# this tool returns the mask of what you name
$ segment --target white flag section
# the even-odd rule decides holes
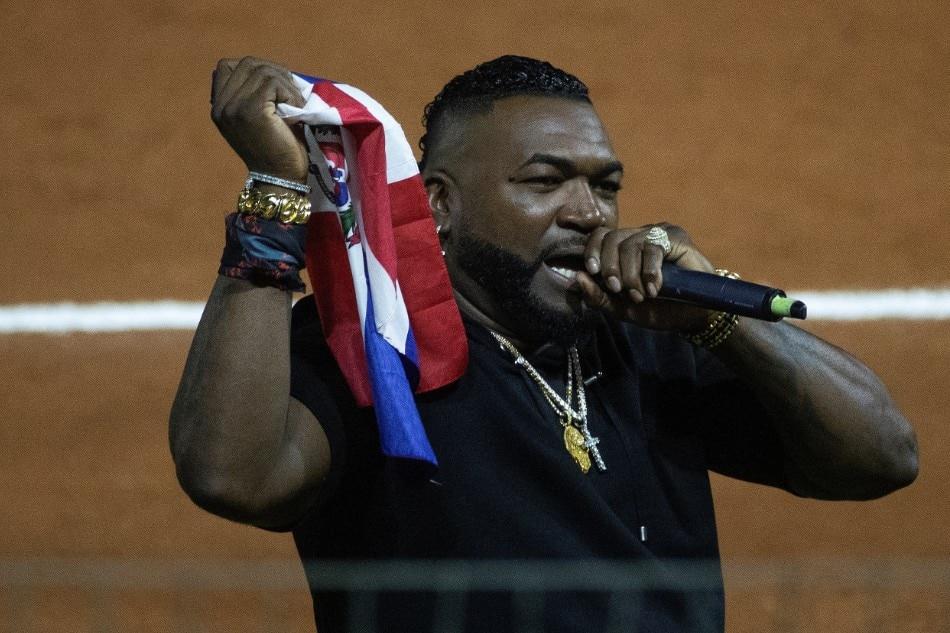
[[[387,157],[386,169],[387,173],[387,182],[392,183],[404,180],[419,173],[418,165],[411,148],[398,122],[375,100],[359,88],[344,84],[336,84],[337,88],[359,102],[377,119],[383,124]]]

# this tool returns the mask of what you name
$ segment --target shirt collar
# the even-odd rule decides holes
[[[491,334],[488,328],[472,319],[463,313],[462,318],[469,340],[488,349],[509,361],[508,366],[515,374],[519,371],[518,367],[513,363],[511,354],[500,346]],[[561,370],[565,366],[567,354],[567,348],[553,342],[549,342],[524,355],[527,360],[535,367],[553,370]],[[601,318],[589,337],[578,346],[584,375],[588,376],[599,371],[601,365],[598,347],[598,339],[602,339],[601,330],[607,326],[606,320]]]

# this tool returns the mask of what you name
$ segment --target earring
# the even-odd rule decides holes
[[[437,235],[441,238],[440,233],[441,233],[442,225],[440,224],[436,226],[436,231]],[[445,254],[445,249],[441,248],[441,239],[440,240],[440,251],[442,256],[444,257],[446,253]]]

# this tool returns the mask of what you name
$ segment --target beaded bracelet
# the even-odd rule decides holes
[[[715,312],[710,315],[707,327],[698,333],[684,334],[684,337],[692,343],[710,350],[720,345],[732,335],[738,324],[738,316],[727,312]],[[740,275],[724,269],[716,269],[715,274],[733,279],[740,279]]]

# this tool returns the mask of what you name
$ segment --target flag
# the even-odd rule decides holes
[[[307,266],[326,340],[359,406],[374,406],[383,454],[437,464],[417,411],[412,393],[433,390],[453,382],[464,373],[468,358],[467,342],[415,158],[398,122],[377,102],[356,87],[294,73],[293,80],[306,102],[302,108],[278,103],[277,112],[288,123],[303,123],[310,160],[313,213],[309,222],[306,254]]]

